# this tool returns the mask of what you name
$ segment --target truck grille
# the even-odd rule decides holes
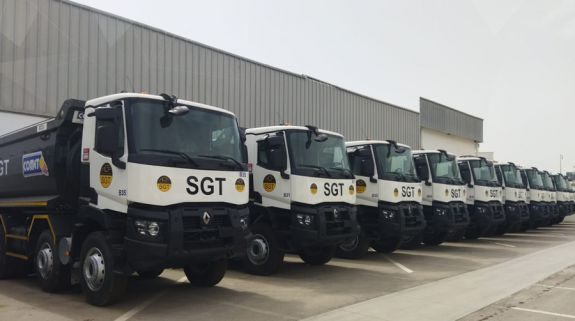
[[[501,206],[494,206],[493,209],[493,218],[496,220],[500,220],[505,218],[505,216]]]
[[[346,222],[350,222],[350,216],[349,209],[344,207],[333,207],[320,210],[324,215],[326,223],[326,234],[331,236],[332,235],[348,234],[352,231],[351,227],[346,227]],[[337,215],[334,214],[334,210],[337,210]]]
[[[225,208],[218,208],[207,210],[199,208],[197,209],[185,209],[182,216],[183,242],[186,249],[193,249],[217,247],[224,246],[227,240],[220,235],[220,228],[231,227],[230,217]],[[210,218],[206,225],[203,217],[205,212],[209,213]]]
[[[464,204],[454,204],[452,207],[453,218],[455,223],[464,223],[468,221],[467,216],[466,205]]]
[[[408,206],[404,208],[399,208],[402,212],[405,222],[405,226],[409,228],[410,227],[417,227],[423,225],[423,215],[418,206],[414,205],[408,205]]]

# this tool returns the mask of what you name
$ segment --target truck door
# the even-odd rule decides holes
[[[462,161],[464,162],[459,162],[458,165],[463,181],[465,182],[467,186],[467,190],[466,203],[470,205],[474,205],[475,193],[473,178],[473,175],[471,175],[471,171],[469,165],[467,161]]]
[[[375,169],[376,168],[371,146],[355,146],[347,149],[348,157],[351,169],[356,178],[357,205],[363,205],[377,207],[379,198],[379,186]]]
[[[422,198],[422,204],[428,206],[432,206],[433,197],[433,193],[432,178],[430,174],[430,170],[427,157],[425,154],[418,154],[414,156],[414,161],[416,169],[417,174],[419,178],[422,182],[422,189],[423,193]]]
[[[277,134],[257,141],[256,164],[254,164],[253,177],[254,190],[261,195],[261,204],[266,207],[275,207],[285,209],[290,209],[291,203],[290,183],[288,171],[289,169],[286,145],[284,136]]]

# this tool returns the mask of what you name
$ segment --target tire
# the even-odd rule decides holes
[[[264,223],[257,223],[251,226],[252,237],[247,243],[247,247],[246,254],[243,258],[243,266],[247,272],[256,275],[266,276],[276,273],[280,268],[283,263],[285,253],[279,248],[278,241],[271,227]]]
[[[413,250],[418,248],[422,246],[421,245],[423,241],[423,235],[419,234],[420,235],[413,236],[406,240],[401,243],[400,248],[409,250]]]
[[[52,234],[49,230],[44,230],[38,237],[34,253],[34,269],[38,283],[44,292],[54,293],[71,287],[71,279],[70,266],[63,265],[58,258],[58,252]]]
[[[336,252],[337,246],[324,246],[322,247],[311,247],[303,248],[298,251],[298,254],[303,261],[308,264],[316,266],[323,265],[327,263],[332,259]]]
[[[372,241],[371,243],[371,247],[379,253],[386,253],[388,254],[393,252],[399,248],[401,244],[401,240],[398,238],[380,238],[382,239]]]
[[[113,303],[120,298],[126,289],[127,283],[127,275],[119,274],[114,272],[114,258],[112,254],[111,246],[102,232],[92,232],[82,244],[80,267],[81,271],[80,283],[87,302],[96,306],[105,306]]]
[[[12,275],[12,267],[10,263],[11,263],[9,259],[6,255],[6,247],[5,238],[4,227],[0,225],[0,280],[10,278]]]
[[[367,237],[362,232],[358,236],[353,239],[341,244],[337,247],[336,256],[341,258],[350,259],[360,259],[366,255],[370,247],[370,243]]]
[[[194,264],[186,267],[184,269],[185,274],[188,280],[192,285],[200,287],[210,287],[214,286],[220,282],[223,278],[226,272],[228,262],[226,258],[221,260],[211,262]]]
[[[425,235],[424,238],[423,243],[430,246],[437,246],[445,242],[448,236],[447,232],[436,232],[436,233]]]
[[[157,277],[161,275],[163,273],[164,269],[160,269],[156,270],[145,270],[147,271],[138,270],[137,273],[140,278],[148,279],[152,279]]]

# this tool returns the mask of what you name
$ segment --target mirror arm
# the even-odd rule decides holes
[[[377,183],[377,178],[373,177],[375,176],[370,176],[369,180],[370,180],[371,183]]]
[[[111,160],[112,158],[112,164],[117,167],[121,169],[126,169],[126,162],[123,161],[119,159],[120,158],[116,155],[112,155]]]
[[[280,176],[284,179],[289,179],[290,177],[290,175],[285,172],[285,169],[282,169],[280,172]]]
[[[432,186],[432,183],[427,180],[425,182],[426,187],[427,186]]]

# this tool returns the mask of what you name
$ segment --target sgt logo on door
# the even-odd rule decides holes
[[[274,176],[269,174],[265,176],[263,180],[263,186],[265,191],[267,192],[271,192],[275,189],[276,185],[276,181]]]
[[[100,173],[100,181],[101,185],[103,188],[107,188],[111,185],[113,177],[112,166],[108,163],[104,163],[101,168]]]

